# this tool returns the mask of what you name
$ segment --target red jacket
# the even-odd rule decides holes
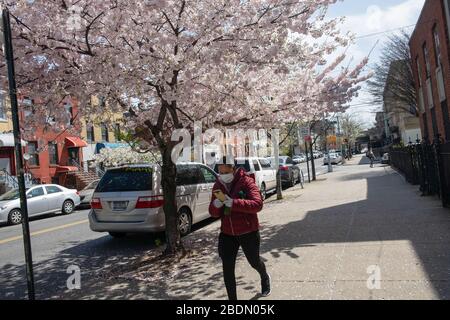
[[[213,204],[213,202],[216,198],[213,193],[209,208],[210,216],[217,218],[221,218],[221,230],[223,234],[236,236],[250,233],[259,230],[259,222],[256,214],[261,211],[263,207],[263,201],[260,194],[260,191],[252,177],[245,173],[244,169],[241,168],[236,171],[230,190],[227,190],[226,186],[218,179],[214,186],[213,190],[220,190],[234,200],[231,210],[231,214],[227,216],[224,215],[224,207],[220,208],[216,208]]]

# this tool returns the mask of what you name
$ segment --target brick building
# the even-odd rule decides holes
[[[450,143],[450,106],[449,102],[450,92],[450,44],[449,40],[450,30],[450,0],[426,0],[417,24],[410,41],[411,56],[413,61],[413,69],[418,95],[418,102],[420,114],[422,137],[430,142],[439,134],[441,138]]]

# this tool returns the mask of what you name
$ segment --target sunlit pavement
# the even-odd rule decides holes
[[[264,211],[260,214],[262,242],[261,251],[273,279],[273,292],[269,299],[450,299],[450,210],[441,208],[437,199],[420,196],[417,188],[406,183],[403,178],[389,167],[378,164],[371,170],[365,158],[359,156],[341,166],[336,166],[333,173],[320,175],[317,182],[307,185],[303,190],[299,186],[283,191],[284,200],[276,202],[273,195],[266,203]],[[146,265],[129,268],[136,261],[155,251],[158,236],[134,236],[119,240],[89,231],[88,224],[81,223],[37,235],[32,238],[35,255],[37,298],[116,299],[225,299],[225,294],[220,263],[216,248],[220,223],[208,221],[183,240],[194,253],[191,257],[162,270]],[[23,246],[20,240],[0,245],[0,298],[19,298],[26,296],[23,260]],[[241,252],[236,270],[239,299],[259,299],[257,293],[260,289],[258,276],[248,264]],[[70,216],[71,221],[56,221],[59,217],[35,221],[31,225],[33,231],[52,228],[52,224],[69,224],[85,220],[87,212],[83,211]],[[81,271],[81,290],[67,290],[67,268],[71,265],[78,265]],[[0,228],[0,241],[17,234],[7,228]],[[117,265],[124,266],[124,272],[109,276]]]

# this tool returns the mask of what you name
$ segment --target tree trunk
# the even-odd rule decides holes
[[[166,233],[166,247],[165,254],[174,254],[183,248],[178,227],[178,216],[176,198],[176,164],[172,163],[171,154],[173,147],[170,145],[161,150],[162,158],[163,162],[162,167],[162,175],[161,180],[164,198],[164,203],[163,207],[165,216]]]

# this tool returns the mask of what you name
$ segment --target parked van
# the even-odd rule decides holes
[[[163,210],[163,192],[161,184],[161,167],[157,165],[130,165],[108,170],[102,178],[96,188],[92,197],[89,219],[91,230],[98,232],[107,232],[114,237],[124,237],[126,233],[145,232],[151,233],[165,231],[165,218]],[[179,220],[179,229],[182,236],[187,235],[191,230],[192,225],[210,217],[209,208],[213,187],[217,177],[213,170],[202,164],[196,163],[178,163],[177,168],[177,201]]]

